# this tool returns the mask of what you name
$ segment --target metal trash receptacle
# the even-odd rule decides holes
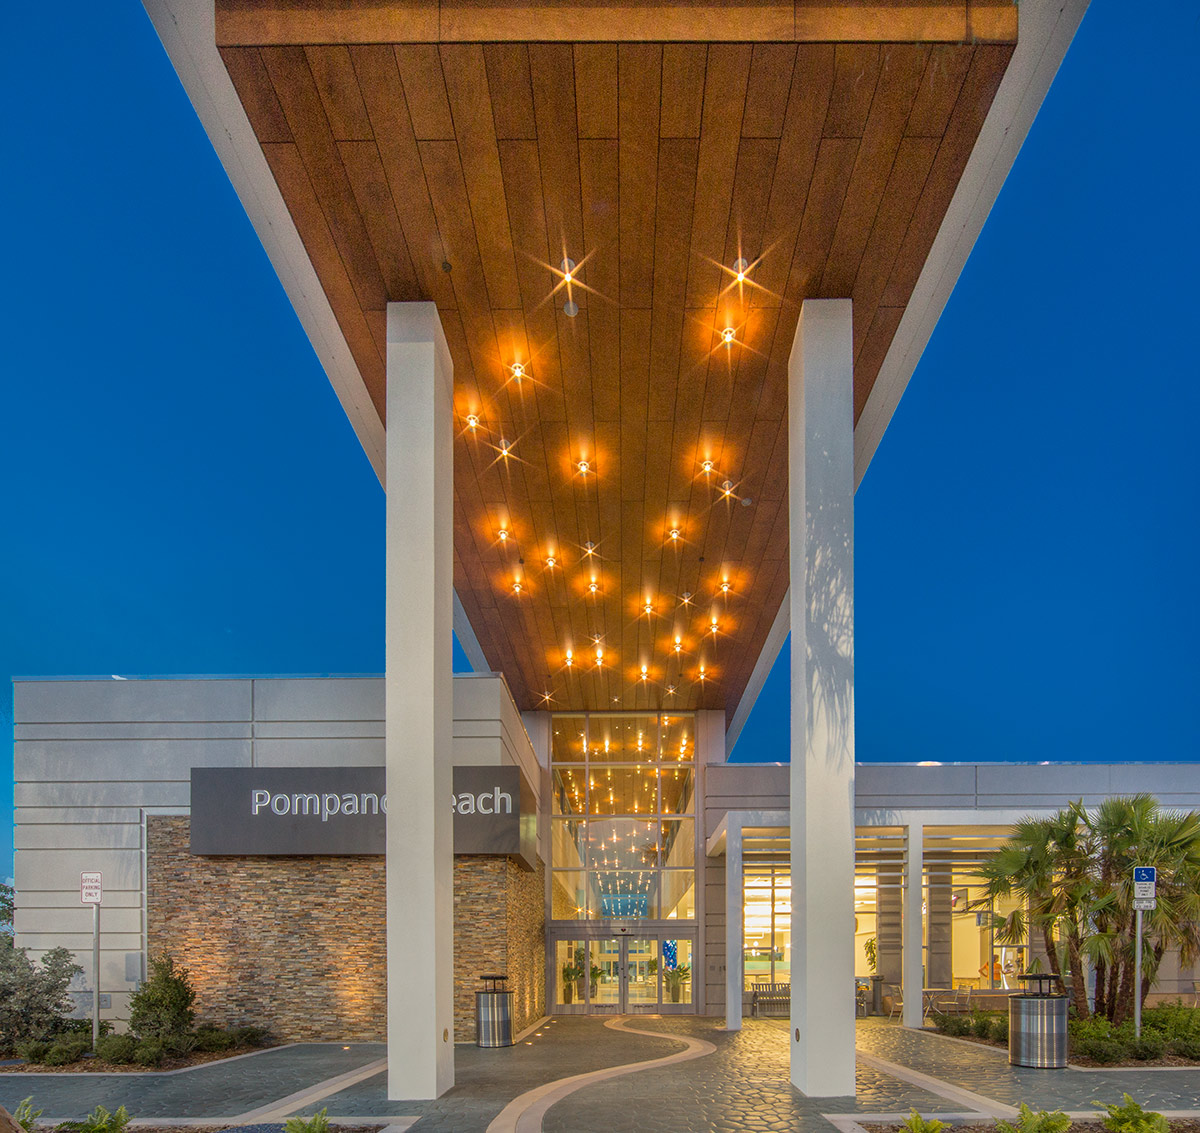
[[[1009,997],[1009,1064],[1016,1066],[1044,1069],[1066,1068],[1068,1057],[1068,997],[1061,994],[1043,992],[1039,986],[1039,991],[1015,993]],[[1046,980],[1050,977],[1032,977]]]
[[[512,992],[502,988],[508,977],[504,975],[484,975],[479,978],[487,985],[483,990],[476,992],[476,1042],[479,1047],[489,1048],[510,1046],[514,1044],[512,1032]]]

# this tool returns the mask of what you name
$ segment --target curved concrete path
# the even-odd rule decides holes
[[[616,1017],[605,1022],[605,1026],[613,1029],[685,1044],[685,1049],[663,1057],[620,1065],[556,1080],[530,1090],[514,1098],[487,1127],[487,1133],[541,1133],[544,1116],[553,1105],[576,1090],[647,1069],[658,1068],[703,1057],[715,1053],[716,1047],[706,1040],[683,1035],[644,1030],[629,1025],[629,1020],[637,1017]]]

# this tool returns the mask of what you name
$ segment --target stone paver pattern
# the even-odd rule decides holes
[[[793,1089],[789,1082],[789,1046],[787,1021],[746,1019],[741,1032],[724,1032],[720,1021],[698,1017],[640,1018],[634,1025],[666,1034],[684,1033],[705,1039],[717,1046],[716,1055],[660,1070],[650,1069],[609,1084],[602,1083],[579,1090],[551,1108],[542,1127],[546,1133],[664,1133],[734,1133],[771,1133],[797,1130],[830,1133],[832,1126],[819,1115],[826,1113],[905,1112],[914,1106],[924,1112],[959,1112],[962,1106],[862,1065],[858,1066],[856,1098],[808,1099]]]
[[[950,1039],[935,1033],[913,1030],[878,1020],[863,1020],[857,1026],[857,1045],[862,1050],[1014,1107],[1023,1101],[1035,1108],[1088,1111],[1101,1102],[1118,1102],[1126,1091],[1146,1107],[1161,1111],[1194,1110],[1200,1108],[1200,1070],[1108,1070],[1101,1072],[1083,1072],[1071,1069],[1039,1070],[1009,1066],[1005,1051]]]
[[[135,1118],[177,1117],[213,1119],[232,1118],[319,1082],[356,1069],[385,1056],[384,1043],[356,1043],[347,1048],[342,1044],[306,1044],[270,1049],[246,1057],[213,1063],[183,1073],[63,1074],[0,1074],[0,1103],[11,1111],[22,1098],[33,1095],[36,1105],[45,1109],[44,1119],[78,1119],[100,1104],[111,1111],[123,1104]]]

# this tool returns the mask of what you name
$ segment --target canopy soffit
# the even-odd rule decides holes
[[[455,366],[455,587],[491,667],[504,672],[521,708],[722,708],[731,714],[741,697],[788,586],[786,367],[802,300],[811,296],[854,299],[855,415],[861,413],[1014,48],[1015,7],[994,4],[700,5],[268,4],[220,0],[216,27],[222,57],[377,412],[383,417],[386,302],[436,301]],[[717,10],[745,39],[729,43],[712,22]],[[663,28],[657,41],[628,42],[651,26]],[[678,43],[689,25],[706,37]]]

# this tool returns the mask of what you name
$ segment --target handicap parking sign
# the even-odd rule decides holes
[[[1156,867],[1138,866],[1134,866],[1134,882],[1152,883],[1156,883]]]

